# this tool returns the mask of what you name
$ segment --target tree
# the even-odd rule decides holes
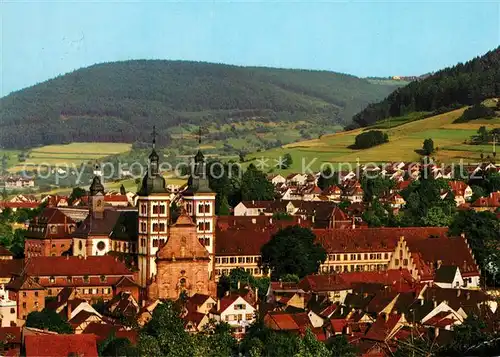
[[[69,203],[71,204],[75,201],[86,195],[86,190],[79,187],[74,187],[69,197]]]
[[[432,139],[430,138],[426,139],[425,139],[423,143],[423,153],[426,155],[431,155],[434,151],[434,143]]]
[[[472,185],[471,188],[473,192],[471,199],[473,201],[477,200],[479,198],[484,197],[486,196],[486,192],[484,188],[480,186],[476,185]]]
[[[147,351],[147,355],[160,356],[179,357],[183,356],[190,357],[194,355],[194,349],[190,335],[184,329],[182,320],[180,317],[180,308],[171,301],[165,301],[157,306],[153,313],[152,319],[145,325],[142,331],[143,335],[139,341],[138,349],[142,356]]]
[[[251,200],[273,200],[275,195],[274,190],[273,184],[269,181],[264,173],[256,168],[254,164],[250,164],[245,172],[242,177],[241,184],[241,194],[242,200],[246,201]]]
[[[323,190],[324,190],[333,185],[338,184],[339,176],[338,178],[339,175],[334,172],[333,172],[331,168],[327,166],[321,173],[318,179],[318,187],[319,187]]]
[[[245,156],[244,152],[240,151],[239,154],[239,159],[240,163],[241,163],[245,162]]]
[[[230,207],[226,196],[224,195],[223,195],[220,202],[218,211],[218,215],[221,216],[226,216],[230,215]]]
[[[45,309],[41,311],[34,311],[28,314],[26,321],[26,326],[41,329],[45,329],[62,334],[66,333],[67,334],[73,333],[73,329],[59,314],[52,310]]]
[[[355,138],[355,142],[353,146],[354,149],[365,149],[379,145],[385,143],[389,141],[387,134],[379,130],[371,130],[357,135]]]
[[[486,282],[491,284],[500,282],[500,255],[498,252],[498,247],[500,243],[500,223],[494,213],[486,211],[482,212],[476,212],[472,210],[459,211],[450,225],[448,233],[452,236],[457,236],[464,233],[473,252],[475,259],[479,266],[482,272],[486,273]]]
[[[217,323],[215,320],[211,319],[204,327],[201,332],[193,336],[193,343],[195,350],[195,356],[206,357],[233,356],[237,347],[237,343],[232,335],[230,326],[224,322]]]
[[[281,168],[286,169],[290,167],[293,163],[293,161],[292,157],[290,153],[286,153],[283,158],[283,161],[284,167]]]
[[[271,240],[261,248],[262,256],[262,267],[271,269],[273,279],[278,279],[286,274],[294,274],[301,278],[309,274],[317,273],[320,265],[326,260],[326,251],[319,243],[315,243],[315,236],[311,230],[307,228],[303,228],[298,226],[290,226],[282,229],[272,236]]]
[[[98,356],[109,357],[117,356],[124,357],[133,357],[137,356],[137,351],[135,347],[131,343],[129,339],[123,338],[117,338],[115,334],[111,333],[107,338],[98,344]]]
[[[331,353],[323,342],[317,340],[316,336],[315,336],[308,327],[305,334],[303,338],[299,340],[299,348],[298,352],[293,356],[297,357],[330,357]]]
[[[369,178],[364,175],[361,180],[361,184],[364,194],[364,200],[367,202],[372,202],[376,198],[380,197],[388,193],[395,185],[395,181],[380,175],[373,178]]]
[[[423,222],[426,226],[430,226],[432,227],[437,226],[441,227],[448,226],[452,221],[452,217],[443,211],[442,207],[435,206],[428,209],[426,214],[423,218]]]
[[[331,352],[331,356],[353,357],[357,356],[356,349],[353,345],[349,343],[345,336],[337,336],[328,340],[327,346]]]

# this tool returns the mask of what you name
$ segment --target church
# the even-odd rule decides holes
[[[143,178],[137,194],[137,208],[112,209],[104,206],[104,188],[99,176],[95,176],[89,188],[89,214],[79,225],[72,235],[73,255],[87,256],[111,254],[119,254],[132,258],[132,263],[137,271],[137,282],[147,293],[149,299],[163,298],[176,299],[181,294],[191,295],[197,293],[215,295],[216,291],[214,257],[216,240],[215,235],[216,220],[215,211],[215,193],[209,188],[205,158],[200,149],[195,156],[193,169],[186,188],[178,199],[181,209],[180,215],[174,222],[171,216],[170,208],[174,195],[168,190],[165,179],[159,171],[160,164],[154,137],[152,150],[149,156],[148,170]]]

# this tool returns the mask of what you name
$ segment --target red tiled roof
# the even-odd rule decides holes
[[[21,333],[21,327],[0,327],[0,341],[6,344],[14,343],[15,344],[21,344],[22,340],[21,339],[22,334]]]
[[[18,202],[0,201],[0,209],[6,208],[17,209],[23,209],[21,208],[28,209],[33,209],[37,208],[40,204],[39,202]]]
[[[6,247],[2,246],[0,246],[0,256],[13,256],[12,252],[9,251]]]
[[[125,265],[124,263],[111,256],[91,256],[84,258],[79,257],[48,256],[46,257],[33,257],[28,260],[25,271],[28,275],[35,276],[67,276],[80,275],[99,276],[103,275],[108,276],[129,276],[133,274]]]
[[[97,336],[97,343],[101,342],[107,338],[113,332],[117,338],[125,338],[129,340],[133,345],[137,344],[138,336],[138,332],[134,330],[123,330],[121,327],[105,323],[100,323],[92,322],[84,329],[83,334],[92,334]]]
[[[220,308],[217,312],[217,313],[221,313],[223,312],[236,301],[240,297],[250,305],[254,307],[254,303],[253,303],[246,298],[247,297],[237,293],[232,292],[228,295],[225,296],[220,299]],[[214,306],[213,310],[215,310],[216,306]]]
[[[392,252],[395,248],[400,237],[404,236],[406,240],[412,240],[416,238],[427,238],[431,236],[446,236],[448,228],[436,227],[422,227],[392,228],[386,227],[382,228],[337,229],[314,230],[318,241],[321,243],[328,253],[361,252],[373,252],[378,251],[385,252]]]
[[[334,333],[339,333],[343,332],[343,329],[348,325],[348,321],[345,319],[330,319],[330,325]]]
[[[364,338],[377,341],[383,342],[387,339],[389,334],[394,328],[401,318],[401,314],[389,314],[386,321],[386,316],[380,315],[375,322],[370,328]]]
[[[468,186],[464,181],[451,181],[451,180],[447,182],[451,190],[455,196],[464,196],[466,190]]]
[[[66,356],[73,354],[84,357],[98,357],[96,339],[96,335],[86,334],[78,334],[74,335],[29,335],[25,337],[25,341],[26,357],[42,357]]]
[[[24,266],[24,260],[22,259],[0,259],[0,277],[4,279],[6,279],[10,278],[14,275],[20,275]]]
[[[346,283],[338,274],[331,274],[327,275],[309,275],[305,277],[299,282],[298,286],[302,289],[307,292],[319,292],[334,291],[347,290],[350,288],[350,284]]]
[[[104,201],[107,202],[128,202],[128,197],[125,195],[118,194],[114,195],[105,195],[104,197]]]
[[[472,203],[473,208],[474,207],[500,207],[500,191],[496,191],[498,192],[493,192],[487,197],[481,197]]]

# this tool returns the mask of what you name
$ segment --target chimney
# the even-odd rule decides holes
[[[220,307],[221,309],[220,304],[220,299],[218,299],[217,302],[217,312],[220,312]]]
[[[469,300],[470,298],[470,292],[467,292],[466,295],[466,300]]]
[[[352,229],[355,229],[356,227],[355,221],[355,217],[353,215],[352,220]]]
[[[282,279],[279,279],[280,287],[281,288],[283,288],[283,284]]]
[[[242,281],[238,280],[237,285],[237,289],[240,290],[241,288],[241,282]]]
[[[465,238],[465,233],[461,233],[460,236],[463,238]]]
[[[437,263],[437,269],[441,269],[440,268],[442,264],[442,260],[438,260]]]
[[[422,307],[424,304],[424,299],[420,299],[420,303]]]
[[[435,337],[434,335],[435,338],[439,336],[439,329],[440,331],[439,327],[435,327],[434,331],[435,333]]]
[[[461,288],[457,289],[457,297],[460,297],[461,293],[461,289],[459,289]]]
[[[437,302],[434,298],[433,301],[434,308],[438,307],[437,306]]]
[[[230,292],[228,291],[230,290],[226,291],[225,296],[229,296]]]
[[[258,300],[258,295],[259,289],[257,286],[255,289],[255,297],[256,303]]]
[[[389,318],[389,314],[384,314],[384,318],[386,322],[387,322]]]

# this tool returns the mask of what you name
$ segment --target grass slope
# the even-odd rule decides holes
[[[420,155],[414,150],[422,149],[423,139],[432,138],[435,146],[440,149],[433,155],[436,160],[449,163],[458,161],[462,159],[472,162],[479,162],[481,151],[486,155],[492,152],[492,145],[468,145],[464,143],[476,133],[480,126],[485,126],[489,129],[500,127],[500,118],[485,120],[479,120],[464,124],[453,124],[453,121],[460,117],[466,107],[424,119],[419,119],[423,113],[412,113],[405,117],[394,118],[389,126],[389,120],[370,127],[329,135],[325,135],[318,139],[299,142],[259,153],[255,153],[251,156],[255,164],[261,157],[268,158],[270,162],[286,153],[291,153],[293,160],[293,164],[288,170],[282,170],[284,173],[302,171],[302,162],[309,163],[314,160],[314,164],[310,167],[317,171],[323,162],[342,163],[354,163],[404,161],[416,161],[420,159]],[[389,134],[389,142],[375,147],[363,150],[353,150],[348,147],[354,143],[355,136],[362,132],[375,128],[380,129]],[[273,170],[277,172],[281,170]]]

